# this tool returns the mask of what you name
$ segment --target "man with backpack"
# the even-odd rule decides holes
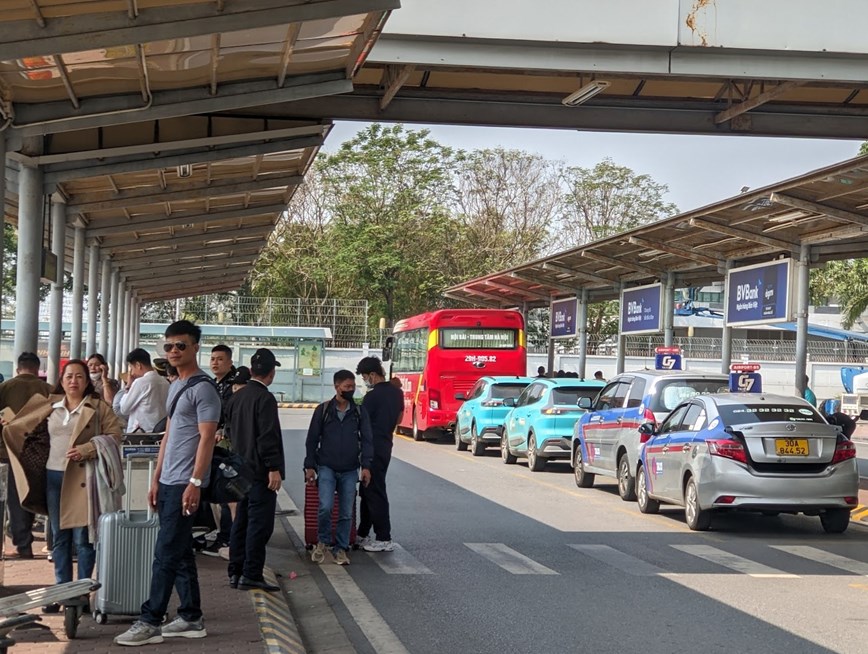
[[[311,559],[314,563],[323,563],[326,550],[332,543],[332,514],[335,492],[337,491],[339,504],[334,546],[332,551],[336,565],[349,565],[348,553],[357,482],[366,487],[370,481],[370,470],[373,458],[373,439],[370,421],[366,411],[354,403],[355,376],[350,370],[340,370],[334,374],[335,397],[319,405],[314,411],[306,440],[305,481],[309,484],[318,483],[319,508],[318,513],[318,541],[312,552]]]

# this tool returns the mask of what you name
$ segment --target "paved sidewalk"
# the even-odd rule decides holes
[[[226,560],[198,555],[197,560],[208,637],[201,639],[166,639],[162,645],[147,646],[147,651],[157,651],[169,654],[176,652],[217,654],[244,651],[250,653],[267,651],[262,638],[254,604],[254,595],[248,592],[229,589],[226,573]],[[130,625],[133,617],[111,616],[107,625],[97,625],[90,616],[83,616],[76,639],[69,641],[63,632],[63,615],[59,615],[43,616],[43,623],[51,630],[37,629],[18,630],[12,633],[17,643],[10,651],[14,654],[35,654],[113,652],[129,652],[132,648],[115,646],[111,640]],[[0,595],[6,596],[53,584],[53,566],[43,555],[31,560],[10,559],[5,562],[5,579]],[[37,553],[45,543],[38,539],[33,546]],[[173,617],[177,600],[170,605],[169,615]],[[14,549],[7,539],[6,552]]]

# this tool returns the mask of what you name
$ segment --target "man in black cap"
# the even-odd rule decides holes
[[[263,348],[256,351],[251,358],[250,373],[251,379],[232,395],[226,404],[225,420],[232,436],[233,450],[243,458],[254,473],[254,482],[246,498],[238,502],[230,536],[228,573],[231,587],[243,589],[257,588],[271,592],[280,590],[279,586],[269,584],[263,577],[267,543],[273,533],[277,493],[285,476],[284,452],[276,398],[267,388],[274,380],[278,363],[270,350]]]

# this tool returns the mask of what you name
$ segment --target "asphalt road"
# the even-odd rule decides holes
[[[645,517],[634,504],[620,501],[612,484],[602,483],[591,489],[578,489],[566,464],[550,464],[546,472],[532,474],[525,465],[504,466],[495,450],[478,459],[446,442],[417,443],[397,437],[389,478],[394,538],[403,549],[393,554],[352,553],[348,574],[408,651],[414,654],[466,652],[478,654],[588,652],[601,653],[752,652],[775,653],[865,652],[868,611],[868,528],[853,526],[845,535],[829,536],[822,531],[819,519],[799,516],[722,516],[708,533],[689,532],[678,510]],[[300,508],[304,502],[301,466],[304,431],[285,431],[289,477],[285,487]],[[328,597],[357,651],[376,652],[334,592],[328,590]],[[316,570],[321,587],[327,588],[325,570]],[[299,427],[306,417],[298,414],[290,426]]]

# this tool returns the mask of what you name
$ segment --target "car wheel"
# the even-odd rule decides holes
[[[581,488],[589,488],[593,486],[595,478],[595,474],[591,473],[586,473],[583,468],[583,462],[581,450],[581,444],[577,444],[575,449],[574,458],[574,476],[576,485]]]
[[[646,474],[643,466],[640,466],[637,473],[636,482],[636,487],[637,501],[640,512],[646,514],[654,514],[658,513],[660,506],[660,502],[651,498],[648,491]]]
[[[456,425],[455,433],[454,433],[456,449],[459,451],[466,451],[468,448],[468,444],[461,439],[460,433],[460,429],[458,425]]]
[[[414,407],[412,417],[412,437],[414,441],[424,441],[424,431],[419,429],[418,424],[417,413]]]
[[[711,519],[711,511],[701,509],[698,498],[698,490],[694,479],[690,478],[687,483],[684,494],[685,514],[687,524],[690,529],[696,531],[705,531],[710,527]]]
[[[482,456],[485,451],[485,444],[479,439],[475,422],[471,425],[471,435],[470,448],[473,456]]]
[[[820,514],[821,523],[826,533],[843,533],[849,526],[851,514],[849,509],[843,508],[841,509],[830,509]]]
[[[544,457],[539,456],[537,448],[537,444],[535,439],[535,435],[531,433],[528,438],[527,453],[528,466],[531,471],[536,472],[543,471],[546,465],[546,461]]]
[[[517,463],[517,457],[510,452],[508,446],[507,435],[505,431],[501,438],[501,456],[503,463],[511,465]]]
[[[622,454],[618,462],[618,492],[622,500],[627,501],[636,501],[635,478],[631,475],[628,458],[626,454]]]

